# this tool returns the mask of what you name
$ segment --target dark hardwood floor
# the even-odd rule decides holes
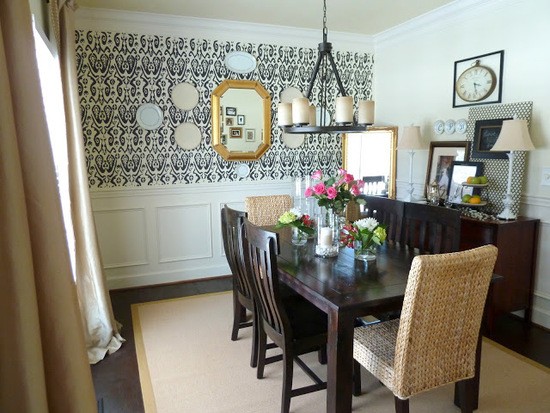
[[[96,396],[102,405],[104,413],[139,413],[144,412],[136,357],[131,315],[131,304],[200,294],[230,290],[232,285],[231,277],[219,277],[210,279],[174,284],[132,289],[111,291],[112,304],[115,317],[123,326],[121,334],[126,340],[121,349],[91,367]],[[528,326],[518,317],[511,315],[507,315],[497,318],[491,339],[509,348],[550,368],[550,331],[535,325]]]

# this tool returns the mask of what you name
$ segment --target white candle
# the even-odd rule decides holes
[[[365,124],[374,124],[374,101],[370,100],[360,100],[358,108],[358,124],[364,125]]]
[[[278,108],[278,125],[281,126],[285,126],[292,125],[292,105],[289,103],[279,103]]]
[[[319,236],[318,243],[323,247],[328,247],[332,246],[332,240],[333,242],[332,235],[332,229],[329,227],[321,227],[319,232]]]
[[[335,123],[353,123],[353,98],[350,96],[345,96],[341,97],[336,97],[336,106]]]
[[[316,124],[316,109],[315,105],[311,104],[310,103],[309,110],[309,125],[311,126],[315,126]]]
[[[309,111],[309,103],[308,98],[302,97],[300,98],[294,98],[292,102],[292,120],[293,124],[298,125],[307,125],[310,121],[309,116],[310,118]]]

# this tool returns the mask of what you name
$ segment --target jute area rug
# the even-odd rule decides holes
[[[140,377],[146,413],[275,413],[280,411],[282,376],[281,362],[266,366],[264,380],[256,379],[255,370],[249,366],[251,345],[251,328],[241,330],[237,342],[230,341],[232,319],[232,294],[227,292],[132,305],[132,312]],[[483,340],[479,413],[550,413],[550,369],[535,363],[488,340]],[[368,373],[363,372],[363,395],[353,398],[353,411],[369,413],[394,413],[393,395]],[[454,385],[449,385],[415,396],[410,401],[411,412],[443,413],[460,411],[453,403]],[[292,398],[291,413],[320,413],[325,411],[326,391]],[[294,387],[311,382],[295,364]],[[314,353],[304,359],[325,377],[326,366],[320,366]]]

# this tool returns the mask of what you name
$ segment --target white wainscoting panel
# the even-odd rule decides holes
[[[133,209],[124,209],[98,210],[94,211],[94,216],[96,224],[98,240],[100,247],[104,268],[128,267],[148,264],[147,235],[145,217],[145,211],[142,207]]]
[[[210,204],[201,204],[199,205],[189,205],[162,207],[157,208],[157,230],[159,259],[159,263],[178,261],[201,258],[212,258],[212,230],[211,209]],[[198,226],[194,224],[199,222],[204,226]]]
[[[289,180],[249,181],[195,184],[165,187],[94,190],[90,192],[108,288],[113,289],[152,285],[226,275],[231,273],[224,254],[221,232],[220,211],[224,204],[243,211],[245,196],[280,194],[293,194],[293,181]]]

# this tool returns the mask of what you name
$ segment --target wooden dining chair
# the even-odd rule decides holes
[[[246,209],[248,219],[255,225],[262,226],[275,225],[282,214],[292,208],[292,197],[289,195],[269,195],[267,196],[250,196],[245,198],[245,211]]]
[[[252,327],[252,347],[250,364],[253,368],[257,366],[258,352],[258,335],[255,320],[255,310],[253,296],[252,278],[246,273],[245,256],[242,247],[242,243],[244,219],[247,216],[245,212],[232,209],[225,205],[221,211],[222,235],[225,254],[233,276],[233,323],[231,335],[231,341],[237,341],[239,330],[246,327]],[[247,321],[247,309],[252,315],[252,321]]]
[[[401,201],[384,197],[364,195],[358,196],[366,202],[364,209],[364,211],[361,216],[362,218],[369,217],[374,217],[381,223],[386,225],[387,239],[388,242],[397,242],[401,241],[401,233],[403,221],[405,203]]]
[[[401,318],[354,329],[354,395],[360,391],[360,375],[358,365],[365,367],[394,394],[396,413],[409,413],[409,397],[449,383],[457,383],[458,398],[462,413],[472,413],[475,401],[474,377],[476,368],[476,355],[483,311],[496,260],[498,249],[491,244],[474,249],[452,253],[416,256],[412,263],[405,294]]]
[[[455,209],[416,203],[406,202],[404,206],[404,211],[402,231],[401,237],[404,243],[410,248],[417,248],[421,254],[434,254],[452,252],[458,251],[460,246],[460,232],[461,220],[459,211]]]
[[[327,315],[308,301],[297,295],[285,297],[280,293],[277,262],[277,257],[279,250],[278,234],[262,229],[245,219],[245,248],[248,252],[248,264],[253,278],[262,327],[259,331],[259,354],[257,374],[258,379],[263,377],[266,360],[264,347],[266,334],[282,350],[283,366],[283,383],[281,407],[281,413],[289,413],[291,398],[327,388],[325,383],[299,358],[300,355],[316,351],[326,350],[327,336]],[[292,390],[294,360],[315,383]]]

